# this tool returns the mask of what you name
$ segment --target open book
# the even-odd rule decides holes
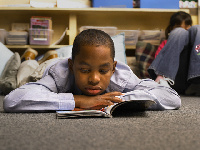
[[[113,105],[106,107],[100,110],[90,110],[72,111],[56,111],[56,115],[58,119],[70,118],[85,117],[110,117],[108,118],[115,116],[120,115],[120,113],[129,112],[139,112],[147,110],[151,105],[156,104],[156,102],[152,100],[127,100],[129,101],[120,102],[122,103],[117,103]]]

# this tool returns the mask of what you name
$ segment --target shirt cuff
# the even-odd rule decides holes
[[[74,99],[73,94],[69,93],[59,93],[59,110],[74,110],[75,106],[75,102]]]

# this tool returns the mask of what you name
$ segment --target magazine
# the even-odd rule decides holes
[[[106,117],[110,118],[118,115],[125,112],[142,112],[148,110],[148,109],[151,105],[156,104],[156,102],[152,100],[130,100],[122,102],[100,109],[102,110],[89,110],[71,111],[56,111],[56,115],[57,119],[74,118],[91,117]]]

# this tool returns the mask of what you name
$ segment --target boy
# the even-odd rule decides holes
[[[150,108],[153,110],[176,109],[180,108],[181,102],[179,95],[172,89],[167,87],[161,86],[152,80],[149,79],[141,80],[135,76],[128,66],[120,62],[114,61],[115,50],[114,49],[114,43],[109,35],[102,31],[93,29],[89,29],[82,32],[75,38],[72,51],[72,58],[62,60],[56,63],[49,68],[46,75],[39,81],[26,84],[13,91],[4,98],[4,110],[7,112],[40,112],[54,110],[74,110],[74,108],[79,109],[100,109],[109,105],[120,102],[126,99],[149,99],[153,100],[157,103]],[[122,93],[126,93],[129,92],[126,96],[122,96],[119,98]]]

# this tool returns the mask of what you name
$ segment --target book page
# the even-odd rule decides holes
[[[91,117],[106,117],[110,118],[111,116],[104,112],[100,110],[83,110],[79,111],[56,111],[57,120],[58,119],[72,118],[76,118]]]
[[[122,103],[117,103],[113,105],[109,106],[105,108],[104,108],[103,112],[104,110],[107,114],[112,115],[114,114],[112,113],[119,113],[120,115],[120,111],[124,111],[122,112],[129,111],[133,111],[131,112],[138,111],[144,111],[148,109],[151,105],[156,104],[156,102],[152,100],[127,100],[129,101],[120,102]]]

